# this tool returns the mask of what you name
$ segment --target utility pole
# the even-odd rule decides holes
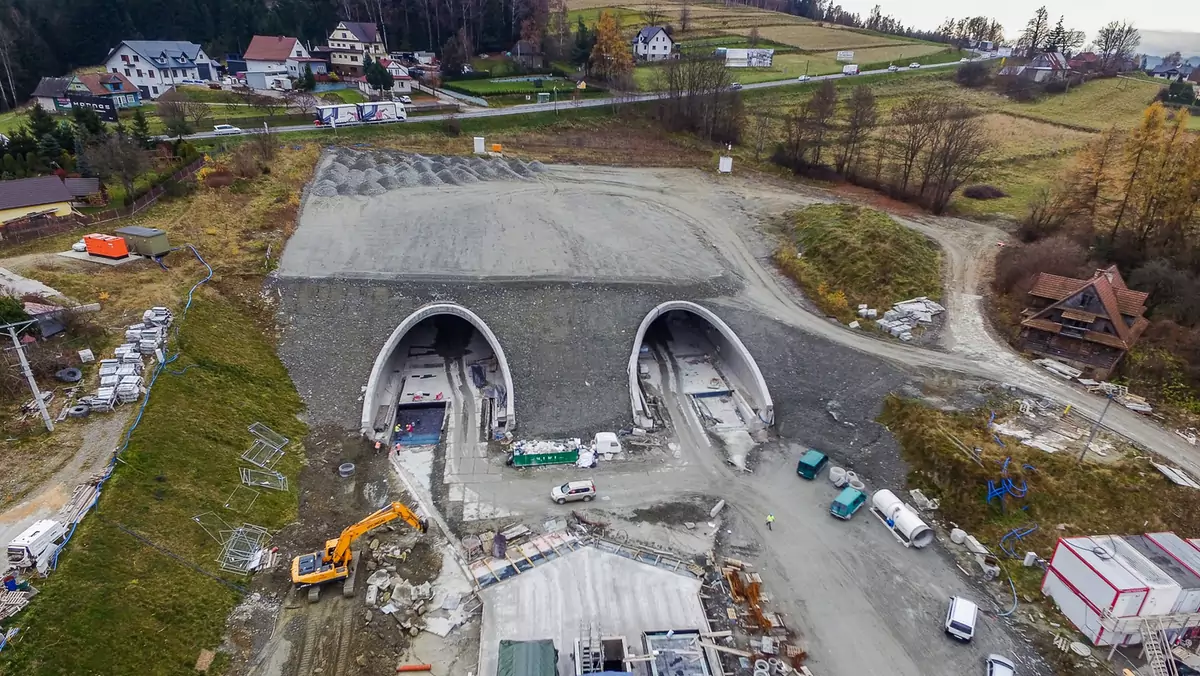
[[[1100,416],[1093,425],[1087,442],[1083,448],[1078,460],[1078,464],[1082,464],[1088,450],[1098,431],[1100,425],[1108,409],[1112,402],[1113,398],[1111,394],[1108,394],[1106,404]]]
[[[47,430],[53,432],[54,424],[47,409],[29,364],[23,351],[23,347],[18,336],[18,331],[27,327],[35,322],[32,320],[8,324],[1,328],[7,331],[13,343],[13,348],[17,353],[21,368],[26,378]]]

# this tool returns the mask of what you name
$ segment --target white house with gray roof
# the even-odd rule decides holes
[[[663,27],[655,26],[649,26],[641,29],[637,35],[633,38],[632,45],[633,54],[636,60],[651,61],[664,60],[672,57],[674,42]]]
[[[155,99],[178,84],[193,84],[217,80],[216,64],[209,58],[200,45],[182,41],[152,41],[133,40],[122,42],[110,52],[105,62],[107,72],[124,74],[141,92],[144,98]]]

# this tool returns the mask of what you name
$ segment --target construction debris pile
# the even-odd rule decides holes
[[[711,647],[723,654],[735,657],[738,661],[736,673],[753,668],[755,673],[788,674],[812,674],[804,665],[808,653],[798,643],[794,634],[785,624],[781,615],[766,608],[768,599],[762,588],[762,578],[744,561],[726,557],[718,570],[710,558],[710,567],[717,571],[705,577],[704,587],[722,592],[717,598],[724,607],[724,617],[710,620],[712,627],[727,626],[727,630],[710,632],[707,636],[716,642]],[[733,648],[735,631],[750,634],[750,652]]]
[[[1085,387],[1089,392],[1111,398],[1115,402],[1137,413],[1149,414],[1153,412],[1152,407],[1145,398],[1130,393],[1126,386],[1082,377],[1083,371],[1064,363],[1048,358],[1033,359],[1033,363],[1041,366],[1055,375],[1065,380],[1074,380]]]
[[[371,558],[367,563],[368,569],[373,571],[367,579],[366,605],[393,619],[399,630],[413,637],[425,630],[444,639],[451,631],[470,620],[481,608],[482,604],[466,584],[456,588],[445,576],[439,576],[438,580],[415,585],[396,573],[398,563],[407,561],[412,549],[396,545],[384,545],[377,539],[370,543]],[[367,610],[367,623],[372,621],[372,611]],[[451,577],[457,578],[457,571],[451,571]]]
[[[137,402],[145,392],[144,357],[148,355],[157,355],[161,362],[163,357],[161,350],[167,338],[167,330],[173,322],[173,313],[167,307],[155,307],[143,313],[143,322],[131,325],[125,331],[125,342],[116,348],[114,358],[101,360],[99,364],[99,386],[94,395],[80,398],[77,408],[86,406],[86,410],[76,410],[75,415],[84,415],[89,411],[110,412],[118,405]]]
[[[912,340],[912,330],[923,324],[931,324],[934,317],[945,312],[945,307],[923,296],[895,303],[892,308],[884,313],[882,318],[877,320],[877,326],[894,337],[906,342]],[[878,311],[859,304],[858,315],[865,319],[875,319]]]

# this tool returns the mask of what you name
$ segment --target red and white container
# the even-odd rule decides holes
[[[1140,618],[1148,614],[1168,614],[1181,593],[1181,587],[1128,543],[1116,536],[1093,536],[1060,539],[1043,581],[1042,592],[1052,597],[1067,618],[1097,646],[1137,644],[1141,641],[1139,630]],[[1111,619],[1103,620],[1106,614],[1111,615]]]

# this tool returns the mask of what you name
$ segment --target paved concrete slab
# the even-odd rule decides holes
[[[559,558],[482,591],[483,613],[480,646],[480,676],[495,676],[498,646],[501,640],[552,639],[559,652],[559,674],[574,673],[570,654],[581,627],[591,623],[604,636],[624,636],[627,644],[640,652],[642,632],[675,629],[708,630],[705,614],[699,598],[701,581],[588,547]]]

